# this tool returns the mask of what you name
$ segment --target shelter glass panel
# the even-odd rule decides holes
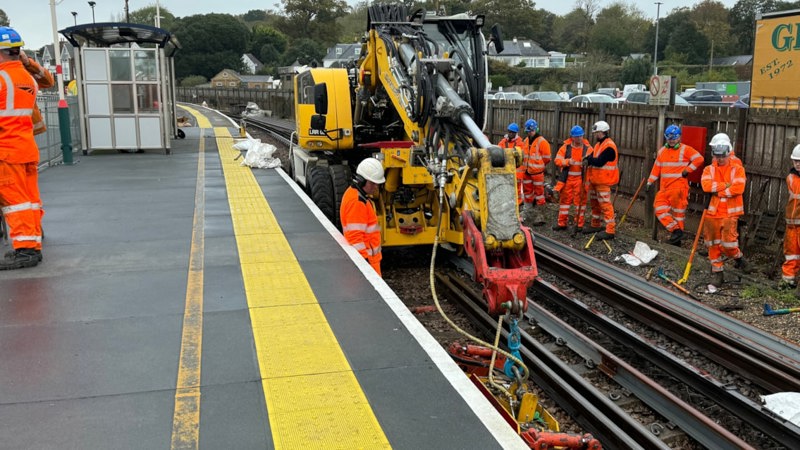
[[[108,81],[108,73],[107,69],[108,65],[106,59],[106,49],[85,49],[84,56],[85,79],[88,81]]]
[[[109,56],[111,71],[111,81],[132,81],[132,73],[130,55],[131,54],[130,50],[109,50]]]
[[[158,92],[158,85],[154,84],[139,84],[136,86],[137,92],[137,105],[139,113],[158,113],[159,109]]]
[[[136,81],[157,81],[157,77],[156,52],[154,51],[139,50],[134,52],[134,65]]]
[[[111,85],[112,93],[112,108],[114,113],[134,113],[133,90],[133,86],[129,84],[124,84],[120,85]]]

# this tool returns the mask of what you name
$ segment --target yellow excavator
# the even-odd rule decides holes
[[[345,68],[307,68],[294,77],[297,144],[291,147],[291,173],[332,222],[339,224],[339,202],[359,161],[373,155],[384,163],[386,182],[375,202],[383,234],[382,246],[432,245],[435,241],[464,251],[473,259],[476,281],[482,283],[489,312],[497,315],[509,310],[526,310],[526,292],[537,273],[530,230],[520,224],[515,173],[522,156],[517,149],[503,149],[491,144],[482,131],[486,110],[485,98],[487,77],[486,41],[482,32],[484,17],[462,14],[447,16],[410,11],[404,5],[374,5],[369,8],[367,28],[358,58]],[[499,53],[502,49],[502,41],[495,26],[491,39]]]

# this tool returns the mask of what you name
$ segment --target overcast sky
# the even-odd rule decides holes
[[[8,15],[12,27],[18,31],[26,43],[26,48],[35,49],[53,41],[50,8],[50,0],[5,0],[0,8]],[[280,2],[276,0],[161,0],[160,5],[168,8],[175,16],[180,17],[197,14],[218,13],[241,14],[253,9],[278,8]],[[56,0],[56,13],[59,30],[73,25],[72,11],[77,12],[77,23],[87,23],[92,21],[92,9],[85,0]],[[96,4],[94,10],[96,22],[115,21],[123,15],[125,0],[95,0]],[[574,0],[548,0],[536,2],[537,8],[543,8],[559,15],[567,14],[574,6]],[[661,11],[662,18],[673,8],[693,5],[696,1],[688,0],[662,0]],[[636,0],[632,2],[648,16],[655,19],[657,7],[653,1]],[[129,7],[131,11],[155,4],[155,0],[129,0]],[[737,0],[722,0],[729,9]],[[615,0],[599,0],[601,8]],[[351,4],[356,4],[357,0],[347,0]]]

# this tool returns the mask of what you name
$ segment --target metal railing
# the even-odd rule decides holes
[[[57,93],[46,93],[38,95],[37,102],[47,128],[47,132],[34,136],[40,153],[40,169],[62,163],[63,159],[58,113],[58,103],[59,99]],[[66,100],[69,108],[69,122],[71,131],[72,149],[74,155],[81,147],[81,137],[79,121],[78,96],[67,96]]]

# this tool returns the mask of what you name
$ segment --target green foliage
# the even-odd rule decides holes
[[[738,38],[738,47],[739,54],[745,54],[752,53],[754,44],[755,26],[755,15],[759,13],[774,11],[776,6],[774,0],[738,0],[731,9],[729,15],[730,24],[732,29]]]
[[[490,26],[498,23],[501,27],[504,40],[510,40],[515,37],[519,39],[533,39],[535,34],[533,31],[536,27],[536,23],[541,20],[534,11],[535,3],[531,0],[476,0],[470,4],[471,10],[485,14],[485,23]]]
[[[182,79],[180,83],[181,87],[192,87],[200,85],[208,82],[208,79],[200,75],[191,75]]]
[[[267,14],[265,10],[250,10],[244,14],[241,18],[246,22],[250,22],[263,21],[267,19]]]
[[[620,75],[621,76],[620,80],[623,85],[628,84],[646,84],[652,72],[652,62],[650,58],[646,58],[636,59],[630,58],[623,63]]]
[[[314,62],[321,64],[322,60],[326,53],[326,50],[323,46],[311,39],[304,38],[302,39],[298,39],[292,42],[283,57],[283,65],[291,65],[294,61],[298,61],[301,64],[310,64]]]
[[[225,68],[241,71],[243,65],[240,57],[246,52],[248,41],[248,31],[244,25],[231,15],[225,14],[208,14],[185,17],[176,21],[174,32],[182,46],[182,50],[177,53],[175,60],[177,78],[181,78],[191,75],[201,75],[209,79]]]
[[[493,89],[497,89],[501,87],[507,87],[512,84],[508,76],[503,74],[498,74],[489,76]]]
[[[336,19],[336,24],[340,34],[341,39],[341,43],[345,43],[358,42],[360,38],[364,35],[367,21],[367,13],[369,2],[365,1],[361,1],[354,6],[349,14]]]
[[[560,51],[568,53],[583,53],[588,51],[590,32],[594,22],[591,16],[583,9],[577,8],[566,15],[562,17],[558,17],[554,22],[553,32],[555,35],[555,42],[560,45]]]
[[[280,0],[283,6],[284,16],[277,26],[290,40],[301,39],[311,39],[325,47],[331,46],[339,41],[339,30],[336,25],[336,19],[347,14],[349,7],[345,0]]]
[[[250,44],[248,46],[249,52],[257,56],[262,63],[267,64],[268,62],[277,60],[279,56],[285,52],[288,46],[288,41],[286,36],[282,33],[274,28],[264,25],[257,25],[252,28]]]
[[[155,26],[156,18],[156,5],[151,5],[129,12],[130,23],[144,24],[150,26]],[[172,31],[176,20],[175,16],[165,7],[161,6],[159,11],[160,13],[160,28],[167,30]]]
[[[9,26],[10,22],[8,17],[4,10],[0,9],[0,26]]]
[[[596,22],[590,32],[589,49],[606,53],[619,59],[632,53],[638,53],[644,51],[643,44],[651,23],[644,18],[643,14],[633,6],[617,2],[605,8],[597,15]]]
[[[702,64],[708,62],[709,54],[710,44],[705,36],[690,22],[683,22],[676,25],[675,29],[669,38],[668,44],[665,50],[666,57],[674,61],[681,61],[688,64]]]

